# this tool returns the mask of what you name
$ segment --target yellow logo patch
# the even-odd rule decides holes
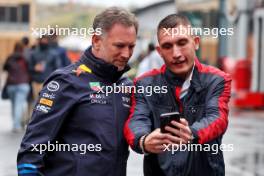
[[[53,101],[45,98],[41,98],[39,102],[41,104],[46,105],[50,107],[53,105]]]
[[[77,76],[81,76],[79,75],[86,72],[88,73],[92,73],[92,70],[88,67],[85,65],[83,64],[79,66],[76,70],[71,70],[76,73]]]

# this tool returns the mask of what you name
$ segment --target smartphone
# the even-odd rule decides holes
[[[180,120],[181,116],[179,112],[170,112],[168,113],[164,113],[160,115],[160,125],[161,131],[162,133],[166,133],[167,131],[165,130],[165,126],[171,126],[171,127],[175,128],[177,127],[173,126],[172,127],[171,121],[175,120],[174,121],[180,122]]]

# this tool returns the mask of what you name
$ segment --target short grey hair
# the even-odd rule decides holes
[[[124,9],[119,7],[109,7],[95,17],[93,23],[93,29],[95,30],[99,28],[101,29],[102,33],[103,34],[108,32],[115,24],[120,24],[129,27],[134,26],[134,27],[137,33],[138,29],[138,22],[135,16],[135,15]]]

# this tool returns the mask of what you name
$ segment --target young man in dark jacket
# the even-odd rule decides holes
[[[144,158],[144,176],[221,176],[225,175],[223,154],[221,150],[222,137],[226,130],[228,122],[228,103],[230,98],[231,80],[230,76],[214,67],[203,65],[198,61],[195,52],[199,47],[199,37],[190,33],[190,22],[186,17],[179,15],[173,14],[166,17],[159,23],[157,35],[159,44],[157,50],[164,60],[166,64],[161,69],[148,72],[135,80],[135,84],[136,88],[140,86],[167,86],[167,93],[161,94],[153,93],[151,97],[143,93],[135,93],[132,97],[132,104],[130,116],[126,123],[124,131],[127,141],[134,150],[140,153],[147,153]],[[165,132],[161,133],[160,126],[161,120],[161,114],[174,111],[179,112],[182,117],[179,121],[171,121],[165,128]]]
[[[131,81],[127,78],[121,78],[122,74],[129,70],[127,63],[132,54],[135,44],[138,25],[134,15],[120,8],[109,8],[104,11],[95,17],[93,25],[94,30],[96,31],[92,37],[92,46],[88,48],[77,63],[55,71],[45,82],[36,106],[21,145],[18,155],[18,174],[22,176],[35,175],[60,176],[64,175],[75,176],[126,176],[126,166],[128,155],[128,146],[122,133],[125,121],[128,117],[130,101],[128,101],[130,96],[129,92],[116,93],[112,92],[107,95],[103,93],[105,86],[122,85],[131,85]]]

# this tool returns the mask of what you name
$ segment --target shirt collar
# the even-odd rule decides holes
[[[191,84],[192,76],[193,78],[193,73],[195,65],[195,64],[194,62],[192,69],[192,70],[188,77],[184,82],[182,86],[180,97],[181,98],[185,96],[186,95]]]

